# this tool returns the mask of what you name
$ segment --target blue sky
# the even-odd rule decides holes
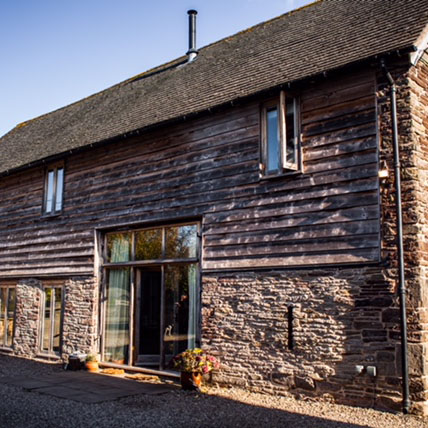
[[[0,0],[0,137],[19,123],[64,106],[146,70],[182,55],[187,51],[187,9],[198,9],[197,26],[197,46],[201,47],[254,25],[311,2],[310,0],[117,0]]]

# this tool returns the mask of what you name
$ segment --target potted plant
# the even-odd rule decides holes
[[[172,361],[174,367],[180,371],[180,377],[181,385],[184,390],[198,390],[202,382],[202,376],[220,367],[219,361],[213,356],[208,354],[203,350],[199,348],[192,349],[189,349],[175,356]]]
[[[89,353],[86,357],[85,362],[86,360],[86,367],[89,372],[98,372],[99,370],[97,355],[92,353]]]

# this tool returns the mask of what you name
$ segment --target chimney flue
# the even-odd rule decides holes
[[[189,19],[189,49],[187,53],[188,57],[188,62],[192,62],[196,57],[198,53],[196,49],[196,19],[197,11],[195,10],[190,10],[188,11]]]

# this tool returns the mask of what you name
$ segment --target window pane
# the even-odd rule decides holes
[[[42,345],[42,349],[49,352],[50,346],[50,342],[51,320],[51,304],[53,292],[53,288],[45,288],[45,308],[43,322],[43,330]]]
[[[295,119],[294,98],[287,97],[286,100],[286,160],[287,164],[295,164],[297,161],[296,157],[295,142]]]
[[[173,356],[189,348],[194,348],[195,344],[197,320],[198,303],[197,282],[197,272],[196,265],[175,266],[169,266],[165,272],[165,321],[164,344],[166,360],[167,365]]]
[[[53,351],[60,352],[61,327],[62,292],[62,288],[55,288],[54,291],[55,298],[54,307],[54,315],[53,320],[54,324],[53,333],[54,334],[53,339]]]
[[[116,233],[114,234],[109,234],[107,237],[107,254],[108,262],[113,263],[121,262],[125,262],[130,260],[131,252],[131,233]]]
[[[55,211],[59,211],[62,209],[63,189],[63,184],[64,172],[63,168],[59,168],[57,171],[57,178],[56,195]]]
[[[130,287],[130,269],[115,269],[109,271],[109,279],[107,289],[106,320],[105,331],[105,340],[104,357],[105,361],[127,361],[130,341],[129,328]]]
[[[7,328],[7,346],[12,346],[13,333],[14,327],[15,303],[15,289],[13,288],[9,288],[8,298],[7,319],[8,317]]]
[[[141,231],[136,234],[136,245],[135,254],[136,260],[149,260],[160,259],[162,256],[162,229],[151,229],[149,230]]]
[[[279,164],[279,138],[278,115],[278,111],[276,108],[267,111],[266,123],[267,129],[267,171],[270,172],[277,171]]]
[[[46,193],[46,212],[48,213],[52,212],[53,207],[53,203],[54,183],[54,171],[49,171],[48,174],[48,179]]]
[[[166,252],[165,256],[167,259],[184,258],[195,258],[197,255],[197,225],[189,225],[183,226],[166,228]]]
[[[0,343],[1,347],[6,345],[5,340],[6,328],[7,328],[6,324],[5,311],[6,313],[7,292],[7,288],[0,288]]]

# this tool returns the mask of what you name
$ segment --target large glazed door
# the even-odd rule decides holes
[[[186,349],[197,346],[200,307],[199,297],[200,223],[184,223],[177,225],[161,226],[136,230],[108,232],[105,236],[103,254],[105,273],[101,296],[102,302],[102,355],[103,361],[121,364],[132,364],[163,369],[172,368],[169,364],[173,356]]]
[[[171,358],[178,353],[188,348],[194,347],[197,333],[198,311],[198,300],[197,271],[196,264],[188,264],[184,265],[155,267],[142,269],[139,276],[139,289],[137,301],[137,325],[138,325],[136,341],[138,348],[137,364],[144,366],[156,366],[160,368],[168,368]]]

